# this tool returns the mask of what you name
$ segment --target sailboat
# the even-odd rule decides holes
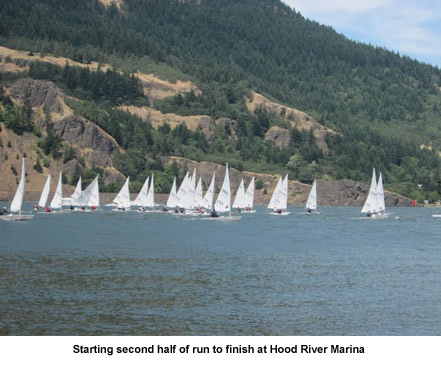
[[[149,187],[149,182],[150,178],[148,177],[147,177],[139,193],[136,198],[131,204],[131,205],[138,206],[140,211],[144,211],[144,207],[146,206]]]
[[[124,184],[119,192],[113,201],[117,206],[117,208],[111,210],[118,211],[123,211],[130,210],[130,203],[129,182],[129,178],[128,176]]]
[[[212,218],[216,218],[226,220],[238,220],[242,218],[238,216],[232,217],[231,214],[231,192],[229,175],[228,168],[228,164],[226,164],[226,169],[224,179],[218,196],[216,201],[214,210],[218,213],[228,213],[228,215],[220,217],[216,214],[215,216],[211,215]]]
[[[175,208],[179,206],[179,199],[177,195],[176,181],[176,177],[175,176],[173,182],[172,186],[168,199],[166,203],[166,208]],[[166,212],[169,210],[165,209],[163,210]]]
[[[200,176],[196,187],[195,194],[195,207],[199,209],[202,208],[203,193],[202,188],[202,181]]]
[[[82,192],[82,180],[80,175],[74,193],[70,196],[70,200],[71,210],[73,206],[78,206],[78,200]]]
[[[257,211],[253,210],[254,198],[254,192],[255,178],[253,177],[245,193],[245,209],[241,211],[243,212],[241,213],[254,213]]]
[[[62,211],[62,172],[60,172],[57,187],[52,200],[50,204],[50,211],[46,212],[54,213],[53,209],[59,209],[59,213],[63,212]]]
[[[244,209],[246,208],[246,200],[245,193],[244,182],[242,178],[238,188],[232,207],[237,209],[237,210],[239,213]]]
[[[38,205],[39,207],[44,208],[46,207],[47,201],[49,195],[50,189],[50,185],[51,177],[52,176],[48,175],[39,200]]]
[[[29,220],[35,217],[32,215],[21,214],[21,210],[24,196],[25,182],[26,177],[25,170],[25,158],[23,158],[22,163],[22,169],[21,178],[15,194],[10,206],[10,214],[0,215],[0,219],[3,220],[12,221]],[[19,213],[17,214],[11,214],[13,213]]]
[[[385,210],[384,194],[382,176],[381,171],[377,185],[375,168],[374,167],[369,191],[368,196],[362,209],[360,213],[366,213],[366,216],[363,218],[385,218],[389,216],[389,215]]]
[[[272,197],[268,206],[268,209],[272,209],[274,211],[268,214],[275,215],[288,215],[291,213],[287,211],[288,187],[288,175],[286,175],[284,179],[280,177],[277,185],[273,193]]]
[[[201,204],[201,208],[212,210],[213,206],[214,187],[215,183],[215,173],[214,171],[213,176],[211,182],[202,200]]]
[[[73,211],[88,212],[90,211],[85,208],[89,207],[93,210],[97,210],[100,204],[99,193],[99,182],[98,184],[99,175],[97,175],[95,179],[83,190],[77,200],[77,202],[80,207],[79,209],[76,209]]]
[[[307,214],[320,214],[320,212],[317,212],[317,195],[316,180],[314,180],[311,190],[306,203],[305,206],[306,211],[307,209]]]

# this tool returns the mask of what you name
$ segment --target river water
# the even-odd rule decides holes
[[[93,213],[39,214],[30,222],[0,222],[0,335],[11,335],[441,335],[441,219],[431,218],[436,210],[420,208],[393,208],[390,219],[374,220],[358,219],[360,207],[323,207],[321,215],[309,216],[300,214],[301,208],[290,208],[292,215],[284,217],[267,215],[265,207],[258,207],[256,214],[243,215],[240,221],[201,220],[164,214],[102,211]]]

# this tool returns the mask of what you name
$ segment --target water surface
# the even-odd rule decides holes
[[[260,207],[255,215],[244,215],[241,221],[227,222],[192,219],[161,214],[122,213],[106,211],[91,213],[39,214],[29,222],[0,222],[0,334],[27,335],[441,335],[441,219],[431,218],[435,210],[419,208],[394,208],[391,218],[383,220],[358,220],[359,208],[323,207],[321,216],[299,215],[301,208],[291,208],[292,215],[285,217],[267,215],[265,208]]]

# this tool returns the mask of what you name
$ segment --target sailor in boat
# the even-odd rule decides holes
[[[141,205],[138,209],[139,212],[144,212],[147,210],[142,206]]]
[[[246,207],[246,211],[251,211],[251,208],[250,207]]]
[[[282,209],[277,209],[276,212],[278,214],[282,214]]]
[[[176,213],[179,213],[179,208],[177,207],[175,207],[174,212],[174,213],[178,214]]]
[[[39,210],[38,205],[39,204],[34,204],[33,207],[34,211],[38,211]]]
[[[210,217],[215,218],[219,217],[219,216],[215,209],[213,208],[210,214]]]
[[[81,210],[85,211],[86,210],[85,206],[81,206]]]
[[[163,212],[165,213],[169,211],[166,205],[163,205]]]
[[[46,214],[47,213],[53,212],[52,211],[48,205],[46,205],[45,210]]]
[[[5,215],[9,214],[9,212],[6,207],[2,207],[4,208],[0,209],[0,215]]]
[[[96,206],[92,205],[91,208],[92,211],[96,210],[98,208]]]
[[[237,207],[237,212],[240,213],[241,213],[242,209],[239,207],[238,209]]]
[[[367,213],[367,217],[371,217],[372,216],[372,212],[369,210]]]
[[[179,212],[182,214],[186,213],[185,212],[185,208],[181,207],[180,209],[179,207]]]
[[[70,208],[70,210],[74,210],[74,207],[71,203]]]
[[[312,209],[309,207],[308,206],[307,211],[308,213],[312,213]]]

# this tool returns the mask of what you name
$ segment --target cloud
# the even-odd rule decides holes
[[[352,39],[373,44],[406,54],[424,61],[441,66],[441,3],[430,0],[367,0],[363,1],[337,0],[285,0],[285,2],[306,17],[324,24],[333,26],[336,30]]]

